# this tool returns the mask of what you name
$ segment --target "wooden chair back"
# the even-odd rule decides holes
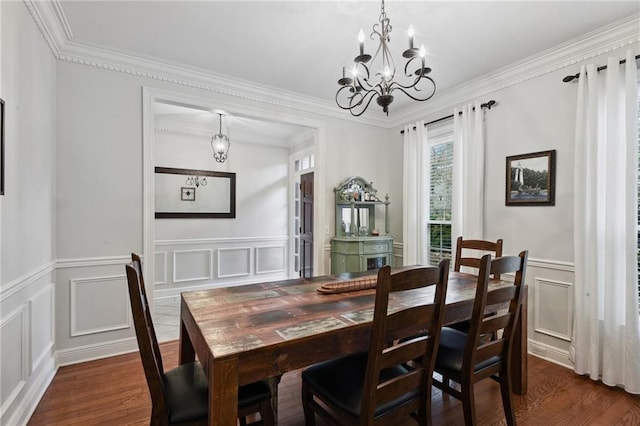
[[[362,396],[361,417],[362,424],[374,424],[374,415],[376,407],[410,393],[415,393],[413,400],[375,420],[375,424],[397,424],[398,420],[417,412],[422,424],[426,424],[430,415],[432,378],[441,327],[443,322],[445,301],[449,267],[449,260],[443,260],[438,267],[424,267],[396,272],[392,274],[390,268],[386,266],[380,269],[378,275],[371,341]],[[435,298],[419,305],[392,312],[388,311],[388,302],[395,292],[407,291],[426,287],[434,287]],[[381,378],[381,372],[390,367],[404,364],[411,366],[404,375],[385,381]]]
[[[167,418],[167,406],[164,391],[163,380],[164,370],[161,355],[152,320],[150,309],[142,279],[141,265],[139,255],[136,260],[132,254],[133,261],[126,265],[126,272],[132,312],[138,345],[145,375],[149,389],[152,402],[152,419]]]
[[[528,251],[523,251],[517,256],[505,256],[491,260],[491,255],[485,255],[480,259],[478,281],[472,316],[462,366],[462,377],[476,376],[473,382],[492,375],[500,371],[504,364],[510,370],[511,349],[516,323],[520,314],[522,303],[522,286],[524,282]],[[498,275],[506,273],[516,273],[513,285],[488,292],[491,274]],[[498,311],[493,315],[487,316],[487,310],[492,311],[501,306],[506,307]],[[495,337],[491,340],[480,339],[483,334],[491,334]],[[486,368],[477,370],[476,366],[485,363],[491,364]],[[502,333],[497,332],[502,329]]]
[[[456,249],[456,253],[454,267],[454,271],[460,271],[461,266],[470,267],[479,269],[480,265],[480,257],[472,257],[464,256],[463,250],[475,250],[485,252],[492,252],[491,254],[495,257],[502,257],[503,240],[499,238],[496,242],[481,240],[464,240],[462,236],[457,238]],[[499,274],[495,274],[492,276],[496,279],[500,279]]]

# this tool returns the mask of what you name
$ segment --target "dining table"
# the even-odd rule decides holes
[[[238,386],[269,378],[274,396],[274,411],[277,403],[277,384],[282,374],[325,360],[368,349],[372,323],[375,288],[366,288],[355,291],[326,293],[320,290],[336,283],[348,283],[366,277],[368,273],[348,273],[333,275],[294,279],[183,292],[181,296],[179,364],[193,362],[197,357],[204,369],[209,381],[209,425],[235,426],[237,422]],[[444,326],[467,320],[471,317],[477,279],[476,275],[451,271],[448,278]],[[523,286],[523,307],[517,323],[512,349],[511,372],[514,393],[524,394],[527,390],[527,287]],[[389,300],[391,310],[433,299],[434,290],[433,286],[393,297]],[[503,276],[501,280],[491,280],[489,291],[514,284]],[[371,271],[369,276],[375,278],[376,271]]]

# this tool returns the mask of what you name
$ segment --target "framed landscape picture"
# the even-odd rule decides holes
[[[556,150],[552,150],[527,154],[510,156],[506,157],[506,180],[505,203],[508,206],[551,206],[555,205],[555,162]]]

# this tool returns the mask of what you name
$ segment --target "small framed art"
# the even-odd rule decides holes
[[[555,164],[556,150],[550,150],[527,154],[510,156],[506,157],[506,180],[505,205],[510,206],[551,206],[555,205]]]
[[[181,187],[181,200],[184,201],[195,201],[195,192],[196,188],[194,187]]]

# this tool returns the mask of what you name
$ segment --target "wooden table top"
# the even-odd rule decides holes
[[[297,279],[182,293],[183,310],[186,308],[199,329],[213,359],[233,357],[274,345],[279,345],[292,340],[297,340],[339,329],[372,322],[375,289],[335,294],[323,294],[316,290],[324,283],[349,278],[349,273],[308,279]],[[469,317],[472,309],[470,302],[475,296],[476,276],[458,272],[450,272],[446,301],[445,325],[458,322]],[[412,291],[401,296],[392,295],[391,307],[410,306],[426,298],[432,301],[435,290],[431,288]],[[490,290],[513,284],[505,281],[495,281],[490,284]]]

